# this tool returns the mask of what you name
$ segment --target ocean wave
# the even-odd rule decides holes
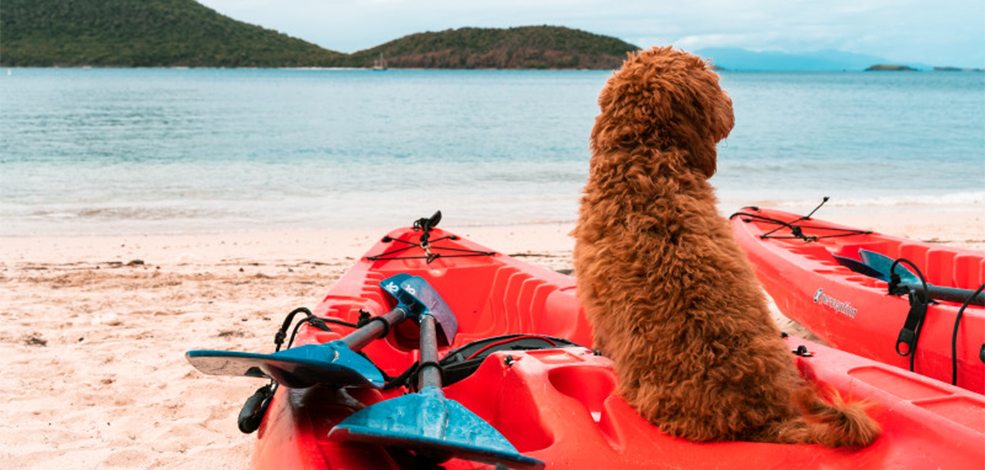
[[[186,219],[207,219],[231,215],[223,211],[176,207],[160,208],[128,207],[111,207],[107,208],[65,208],[53,210],[45,209],[36,209],[19,215],[28,219],[67,220],[163,220]]]
[[[975,191],[946,194],[904,195],[840,198],[832,197],[826,204],[827,206],[842,207],[876,207],[899,206],[978,206],[985,205],[985,191]],[[777,205],[784,207],[802,206],[820,202],[814,198],[809,200],[791,200],[779,202]]]

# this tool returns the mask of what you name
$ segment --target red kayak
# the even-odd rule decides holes
[[[755,267],[758,278],[784,314],[803,325],[830,346],[902,368],[979,393],[985,393],[985,295],[980,292],[985,278],[985,253],[910,240],[852,228],[776,210],[747,208],[731,216],[733,232]]]
[[[217,352],[189,351],[189,358],[199,369],[221,374],[239,368],[239,376],[274,377],[280,384],[267,405],[243,409],[248,421],[259,420],[253,467],[260,469],[393,469],[432,468],[457,469],[492,468],[613,469],[823,468],[827,469],[912,468],[983,468],[985,460],[985,397],[857,356],[792,337],[787,339],[793,360],[807,379],[838,389],[843,395],[872,402],[870,412],[885,432],[871,447],[854,452],[811,445],[783,445],[744,442],[694,443],[666,435],[648,423],[613,392],[617,380],[610,360],[581,345],[591,345],[591,329],[581,310],[572,277],[522,262],[436,228],[426,230],[396,229],[380,241],[341,278],[298,331],[292,347],[271,355],[231,353],[230,363],[215,364]],[[509,443],[491,450],[482,442],[460,445],[461,432],[488,426]],[[385,385],[379,386],[375,372],[355,366],[339,373],[336,358],[348,355],[355,348],[381,370]],[[417,368],[420,378],[438,362],[441,370],[438,387],[416,387],[401,379]],[[443,421],[426,418],[427,406],[400,406],[404,401],[448,404]],[[329,358],[302,359],[291,351],[332,346],[339,353]],[[419,327],[414,321],[397,322],[403,309],[423,308]],[[479,421],[460,423],[451,409],[460,406]],[[439,361],[426,358],[436,338]],[[444,430],[445,438],[436,438],[426,428]],[[363,344],[365,331],[373,331],[369,343]],[[438,335],[430,328],[437,320]]]

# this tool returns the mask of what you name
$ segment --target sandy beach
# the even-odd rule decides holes
[[[272,351],[272,336],[287,312],[299,306],[313,307],[341,274],[386,230],[369,232],[337,231],[262,232],[174,236],[18,237],[0,238],[0,343],[6,359],[0,401],[0,469],[103,468],[159,469],[164,468],[247,469],[255,437],[239,433],[235,420],[243,402],[263,381],[249,379],[203,376],[184,360],[184,351],[197,348]],[[891,207],[872,215],[827,210],[822,218],[903,237],[980,250],[985,249],[985,209],[929,212],[905,207]],[[571,223],[494,227],[456,227],[453,220],[445,220],[441,227],[507,254],[521,254],[527,262],[559,270],[571,269]],[[807,334],[777,312],[776,319],[783,329],[794,334]]]

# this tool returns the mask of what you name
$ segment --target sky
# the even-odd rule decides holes
[[[830,49],[882,57],[894,63],[985,68],[985,0],[623,0],[341,0],[197,0],[203,4],[231,18],[285,33],[329,49],[347,53],[370,48],[413,33],[470,27],[505,27],[540,25],[565,26],[621,39],[644,48],[669,44],[691,52],[710,47],[735,47],[753,51],[806,52]]]

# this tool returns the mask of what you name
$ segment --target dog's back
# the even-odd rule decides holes
[[[856,404],[844,404],[837,395],[823,399],[799,374],[769,315],[764,295],[724,218],[717,214],[715,195],[707,180],[715,171],[715,144],[727,135],[733,124],[731,102],[718,85],[716,76],[700,58],[665,48],[641,52],[631,57],[609,82],[599,98],[602,111],[593,130],[591,170],[575,231],[575,266],[580,297],[594,329],[596,346],[613,360],[620,380],[619,393],[646,418],[668,433],[697,441],[740,440],[791,443],[818,443],[834,447],[858,447],[870,444],[879,434],[879,426]]]

